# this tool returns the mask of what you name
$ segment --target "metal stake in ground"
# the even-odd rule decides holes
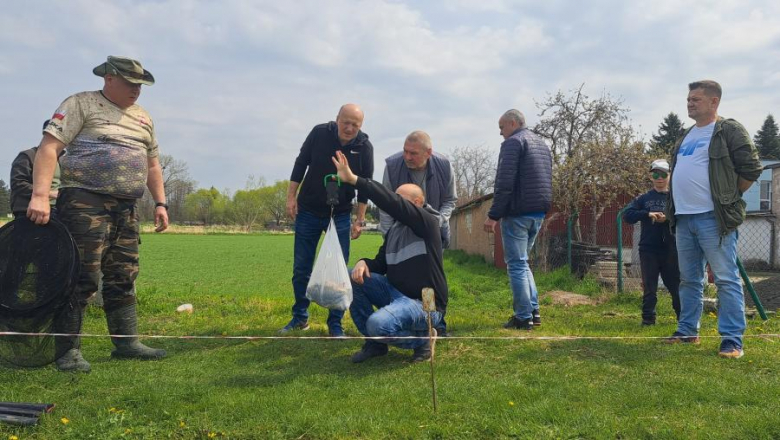
[[[434,290],[430,288],[424,288],[422,291],[422,296],[423,308],[427,315],[427,320],[429,335],[429,342],[431,347],[430,366],[431,373],[432,395],[434,412],[436,413],[438,409],[437,398],[437,391],[435,377],[434,359],[435,357],[436,330],[432,327],[432,320],[431,313],[436,311]]]

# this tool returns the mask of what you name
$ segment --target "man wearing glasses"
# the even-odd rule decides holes
[[[679,319],[680,309],[679,289],[680,277],[675,239],[671,234],[665,214],[669,188],[669,163],[662,158],[652,162],[650,169],[650,178],[654,188],[634,199],[624,213],[625,222],[632,224],[641,221],[641,234],[639,244],[640,265],[643,283],[642,316],[641,324],[645,326],[654,325],[656,321],[657,290],[659,273],[672,298],[672,303],[677,319]]]
[[[136,202],[148,188],[156,203],[154,218],[157,233],[168,227],[168,219],[162,172],[153,121],[145,109],[135,103],[141,94],[141,85],[154,85],[154,78],[138,61],[122,57],[109,56],[106,61],[93,69],[93,73],[105,80],[102,90],[78,93],[67,98],[56,111],[44,130],[33,168],[33,192],[26,216],[38,225],[48,224],[50,217],[49,192],[59,153],[67,147],[67,154],[61,158],[61,187],[57,202],[58,217],[72,234],[81,258],[80,276],[76,288],[76,304],[69,305],[54,322],[54,330],[69,335],[55,338],[56,364],[60,371],[90,371],[90,365],[81,354],[79,337],[84,309],[90,297],[96,293],[101,275],[103,283],[102,292],[109,333],[126,337],[111,338],[116,348],[111,354],[115,358],[157,359],[165,356],[165,351],[144,346],[134,335],[138,334],[134,282],[138,274],[138,252],[139,222]]]

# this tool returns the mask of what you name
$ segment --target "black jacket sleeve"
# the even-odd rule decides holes
[[[387,265],[385,251],[385,242],[383,242],[377,254],[373,260],[366,258],[362,259],[368,267],[371,273],[386,274],[387,270]]]
[[[26,211],[28,205],[32,195],[33,189],[32,181],[33,175],[32,171],[33,167],[33,159],[26,151],[18,154],[12,164],[10,179],[10,203],[12,212],[17,212]]]
[[[373,151],[373,145],[367,140],[364,146],[365,153],[361,155],[362,166],[361,167],[362,171],[358,176],[368,179],[373,179],[374,166]],[[358,189],[357,199],[358,203],[367,203],[369,197],[365,192]]]
[[[307,168],[311,162],[312,152],[312,146],[314,142],[315,132],[314,128],[309,134],[301,147],[298,157],[297,157],[291,174],[290,181],[300,183],[303,179]]]
[[[630,224],[633,224],[637,222],[648,218],[649,211],[644,208],[643,197],[645,196],[641,195],[634,199],[629,206],[624,212],[624,221]]]
[[[429,238],[428,230],[426,227],[426,214],[432,218],[436,218],[432,214],[428,214],[423,208],[417,206],[391,191],[378,182],[360,177],[359,176],[355,186],[361,193],[365,193],[379,208],[388,214],[394,219],[411,228],[416,235],[425,239]],[[437,223],[439,219],[435,219]]]
[[[498,220],[505,216],[509,210],[516,184],[518,165],[524,150],[524,145],[514,138],[511,138],[502,143],[499,157],[494,188],[494,192],[493,203],[487,217],[493,220]]]

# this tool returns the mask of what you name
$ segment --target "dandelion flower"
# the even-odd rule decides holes
[[[15,435],[10,435],[8,438],[8,440],[18,440],[18,437]]]
[[[62,424],[67,425],[69,422],[70,424],[70,420],[65,417],[62,417],[60,420]]]
[[[217,434],[214,432],[209,432],[207,436],[209,437],[207,438],[216,438]]]
[[[510,401],[508,402],[509,406],[514,406],[514,402],[512,401]]]
[[[186,424],[182,419],[179,423],[179,427],[183,428],[184,426],[185,428]]]

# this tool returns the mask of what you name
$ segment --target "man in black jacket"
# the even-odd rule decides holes
[[[513,315],[503,327],[530,330],[541,323],[536,285],[527,260],[546,213],[550,209],[552,200],[552,156],[549,148],[541,138],[526,127],[524,115],[517,110],[512,109],[504,113],[499,120],[500,133],[505,139],[501,146],[495,182],[493,203],[483,227],[487,233],[495,232],[496,224],[500,219],[504,255],[513,296]]]
[[[359,363],[371,358],[388,354],[388,343],[401,348],[414,350],[413,361],[422,361],[430,358],[431,351],[429,340],[421,338],[428,335],[426,316],[421,300],[422,289],[427,287],[434,288],[436,311],[431,313],[434,328],[440,324],[446,312],[448,297],[448,290],[443,268],[441,235],[439,225],[439,213],[425,204],[421,188],[413,184],[401,185],[394,194],[377,182],[353,174],[343,153],[338,151],[333,161],[343,182],[354,186],[394,219],[394,223],[385,235],[383,243],[374,259],[361,259],[352,270],[353,301],[350,307],[351,316],[358,330],[365,336],[388,338],[380,340],[368,339],[360,351],[352,356],[352,362]],[[394,339],[392,338],[416,336],[422,339]]]
[[[308,308],[310,302],[306,297],[306,290],[313,267],[317,245],[323,232],[327,230],[332,215],[335,224],[345,261],[349,260],[350,237],[355,240],[360,236],[367,206],[367,198],[362,192],[358,193],[357,220],[351,225],[352,200],[355,196],[355,188],[349,185],[341,185],[338,189],[338,203],[333,206],[328,205],[324,180],[327,175],[335,173],[336,169],[331,160],[336,151],[341,151],[348,157],[350,165],[361,177],[373,178],[373,147],[366,134],[360,130],[364,119],[363,111],[356,104],[346,104],[341,107],[335,121],[315,126],[304,141],[292,171],[287,197],[287,213],[295,222],[294,264],[292,281],[295,300],[292,309],[292,319],[279,333],[284,334],[294,330],[305,330],[309,329]],[[327,322],[330,336],[343,337],[342,320],[344,311],[330,310]]]

